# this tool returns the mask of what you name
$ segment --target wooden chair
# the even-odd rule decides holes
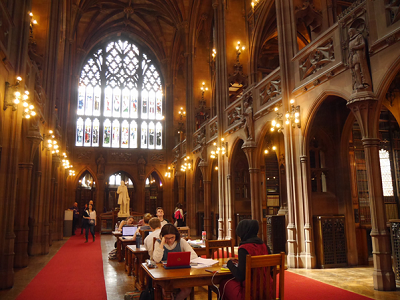
[[[281,252],[280,254],[266,255],[255,256],[247,255],[246,260],[245,294],[245,300],[256,299],[265,300],[263,299],[269,300],[284,299],[284,280],[285,258],[285,253]],[[276,298],[277,275],[279,272],[279,298]],[[272,278],[272,285],[271,287],[270,275]],[[259,280],[255,279],[259,278]]]
[[[222,259],[231,257],[235,257],[234,250],[234,241],[235,240],[232,239],[228,240],[206,240],[206,254],[207,258],[218,259],[222,258]],[[212,298],[212,292],[218,294],[217,288],[213,287],[215,286],[210,285],[209,287],[208,285],[208,299],[211,300]]]
[[[232,239],[228,240],[206,240],[206,248],[207,258],[218,259],[222,258],[222,259],[231,257],[235,257],[234,250],[234,241],[235,240]]]
[[[190,228],[188,227],[177,227],[178,230],[181,236],[181,238],[187,239],[186,240],[190,238]]]

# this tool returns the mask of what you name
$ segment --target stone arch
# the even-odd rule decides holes
[[[75,177],[74,181],[73,182],[74,187],[76,188],[78,185],[79,180],[81,177],[86,171],[90,173],[93,178],[95,182],[98,182],[98,179],[96,175],[96,171],[95,173],[93,169],[88,166],[85,166]]]

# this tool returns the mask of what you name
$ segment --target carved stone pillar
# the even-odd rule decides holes
[[[218,133],[218,141],[220,141],[223,136],[224,128],[223,124],[224,112],[226,106],[229,102],[228,85],[227,63],[226,44],[226,18],[225,14],[226,10],[226,3],[223,1],[213,0],[212,4],[214,11],[214,20],[215,36],[214,40],[216,49],[218,49],[218,53],[215,59],[215,97]],[[219,154],[218,161],[218,204],[219,209],[218,214],[219,214],[218,223],[218,239],[224,239],[226,235],[226,229],[224,224],[226,224],[225,206],[226,196],[226,186],[225,165],[224,161],[225,157]]]
[[[18,174],[19,182],[17,190],[16,205],[16,213],[14,223],[14,232],[16,236],[14,248],[15,253],[14,262],[14,267],[21,268],[28,266],[28,247],[29,225],[29,216],[31,192],[31,186],[33,163],[33,158],[42,139],[39,131],[35,129],[30,130],[26,138],[30,145],[26,145],[24,156],[28,162],[24,163],[19,163]]]
[[[316,259],[313,246],[313,241],[312,222],[311,217],[312,215],[308,189],[308,178],[310,178],[307,173],[308,167],[307,169],[308,163],[308,157],[304,155],[300,157],[301,169],[303,181],[302,182],[302,186],[304,209],[304,236],[305,250],[303,254],[302,253],[303,259],[303,263],[306,268],[314,268],[316,264]]]
[[[199,163],[199,167],[202,173],[203,178],[204,196],[204,231],[205,229],[207,235],[207,239],[212,239],[211,215],[211,182],[208,169],[209,168],[208,163],[209,162],[202,161]]]
[[[251,206],[252,219],[258,220],[260,229],[258,235],[262,237],[263,222],[262,209],[262,204],[260,195],[260,191],[259,168],[255,167],[257,166],[256,147],[256,143],[248,141],[243,144],[242,148],[245,153],[248,160],[250,177]]]
[[[39,255],[41,252],[40,236],[39,223],[40,223],[39,218],[39,210],[41,206],[40,203],[41,192],[42,178],[42,173],[43,172],[39,171],[34,174],[33,179],[32,185],[34,188],[34,192],[32,193],[32,197],[30,205],[29,216],[29,233],[28,252],[30,256]]]
[[[367,91],[363,92],[354,93],[347,105],[352,111],[356,118],[360,126],[364,148],[369,192],[369,196],[371,215],[371,223],[372,227],[371,234],[373,250],[373,259],[374,265],[373,280],[375,289],[384,291],[396,289],[395,279],[392,267],[391,255],[390,234],[386,225],[385,206],[383,196],[381,173],[379,161],[379,144],[377,120],[379,119],[378,102],[373,93]]]

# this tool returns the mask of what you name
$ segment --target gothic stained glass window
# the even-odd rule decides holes
[[[142,48],[127,40],[120,39],[102,44],[89,55],[82,69],[77,94],[77,115],[83,117],[77,117],[75,146],[81,146],[92,147],[135,148],[162,149],[164,119],[163,114],[163,96],[160,72],[149,55],[144,52]]]

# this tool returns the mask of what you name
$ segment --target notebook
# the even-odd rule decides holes
[[[123,226],[122,229],[122,236],[133,236],[135,233],[137,229],[137,226]]]
[[[167,257],[167,261],[163,263],[164,269],[168,269],[191,268],[190,264],[190,260],[191,252],[170,252]]]

